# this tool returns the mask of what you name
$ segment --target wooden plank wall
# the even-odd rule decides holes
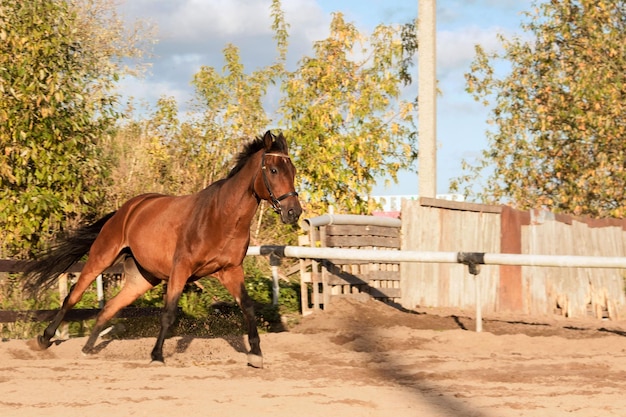
[[[522,276],[525,292],[523,299],[526,312],[530,314],[559,314],[569,317],[582,317],[591,316],[600,319],[605,318],[618,319],[626,316],[626,295],[624,288],[625,271],[619,269],[522,267]],[[607,224],[597,221],[588,223],[581,219],[565,216],[555,216],[548,212],[535,210],[531,212],[531,224],[522,228],[522,252],[535,254],[595,256],[626,256],[626,231],[623,226]]]
[[[398,263],[384,263],[350,260],[326,259],[313,261],[310,275],[305,275],[310,283],[311,290],[307,300],[303,300],[303,312],[319,309],[323,307],[327,308],[332,302],[333,297],[372,297],[388,303],[398,303],[401,297],[400,282],[400,267]],[[349,225],[333,224],[319,227],[312,227],[309,232],[309,239],[307,243],[312,246],[346,248],[390,250],[400,250],[400,228],[370,225]]]
[[[626,256],[626,220],[614,219],[597,220],[563,215],[555,215],[545,211],[535,210],[523,212],[500,206],[492,206],[421,198],[416,201],[404,201],[402,207],[402,250],[507,253],[595,256]],[[626,271],[617,269],[481,266],[481,302],[486,312],[510,311],[534,315],[561,314],[570,317],[589,317],[617,319],[626,317]],[[464,265],[402,263],[401,270],[402,306],[410,309],[418,306],[474,308],[475,281]],[[507,221],[502,221],[505,210]]]
[[[404,200],[402,206],[402,250],[427,251],[436,251],[499,252],[500,234],[500,207],[424,198],[417,200]],[[499,280],[499,267],[481,265],[481,273],[475,277],[468,272],[468,266],[457,264],[417,263],[402,263],[401,270],[402,306],[408,309],[419,307],[448,307],[475,308],[475,279],[481,279],[481,302],[485,311],[495,311],[497,302],[497,292]]]

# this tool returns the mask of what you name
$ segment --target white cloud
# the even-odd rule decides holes
[[[277,52],[271,28],[270,0],[127,0],[120,12],[130,20],[143,19],[154,22],[159,28],[152,67],[147,77],[143,80],[125,79],[119,88],[124,94],[152,104],[161,96],[173,96],[178,102],[182,113],[194,92],[189,82],[202,64],[221,69],[223,65],[222,50],[229,42],[239,47],[241,60],[248,72],[274,62]],[[496,34],[500,32],[509,37],[514,33],[519,33],[520,10],[530,9],[531,0],[448,0],[438,2],[437,19],[438,33],[437,46],[439,86],[443,92],[438,105],[441,172],[438,176],[440,192],[446,192],[449,177],[458,175],[459,161],[463,153],[476,152],[484,146],[485,116],[486,110],[464,92],[464,77],[474,56],[474,44],[480,44],[489,51],[500,47]],[[340,10],[361,30],[369,31],[378,23],[405,23],[417,13],[417,4],[401,0],[281,0],[289,30],[288,64],[292,70],[299,59],[312,53],[313,42],[327,38],[332,10]],[[415,186],[415,175],[400,180],[412,190]],[[267,101],[275,104],[277,92],[272,90]],[[414,95],[417,86],[413,84],[407,94]]]
[[[271,0],[189,0],[167,1],[145,0],[128,0],[120,8],[121,13],[129,22],[138,19],[153,22],[157,27],[157,41],[151,68],[144,80],[135,81],[140,86],[134,86],[132,79],[126,80],[121,89],[126,97],[133,95],[149,101],[164,95],[174,96],[182,106],[192,97],[193,90],[190,84],[193,76],[203,64],[222,70],[223,63],[223,48],[230,43],[240,48],[240,59],[248,72],[273,63],[277,56],[276,45],[271,27],[272,19],[270,12]],[[289,50],[288,59],[291,67],[305,54],[310,53],[313,42],[327,36],[330,17],[322,11],[315,0],[284,0],[282,6],[289,29]]]
[[[485,28],[473,25],[459,28],[455,30],[445,30],[437,32],[437,60],[438,68],[443,72],[463,67],[467,67],[475,55],[475,45],[479,44],[487,50],[499,49],[500,45],[497,39],[497,33],[503,33],[504,29],[497,27],[493,27]]]
[[[148,105],[153,106],[160,97],[172,97],[176,99],[179,104],[184,105],[188,100],[190,96],[190,90],[183,88],[178,88],[175,84],[154,79],[144,79],[138,80],[134,78],[126,78],[121,80],[118,86],[118,91],[120,91],[125,99],[133,98],[135,105]]]
[[[323,11],[315,0],[295,0],[283,1],[283,9],[285,13],[285,20],[290,26],[289,31],[291,36],[298,37],[308,41],[307,49],[309,49],[313,42],[327,37],[329,32],[329,24],[332,17]]]
[[[131,18],[147,18],[157,23],[162,38],[179,42],[194,42],[205,37],[218,38],[227,38],[231,36],[240,34],[257,35],[270,32],[270,28],[265,25],[259,25],[258,20],[268,20],[270,0],[183,0],[176,1],[130,0],[123,6],[123,12]]]

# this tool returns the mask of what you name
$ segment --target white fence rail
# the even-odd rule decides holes
[[[549,255],[508,254],[469,252],[403,251],[392,251],[357,249],[323,248],[271,245],[250,246],[246,255],[268,255],[273,254],[283,257],[288,257],[304,259],[332,259],[355,260],[368,260],[374,262],[420,262],[498,265],[539,266],[548,267],[619,268],[626,269],[626,257],[577,256]]]
[[[592,268],[615,268],[626,269],[626,257],[576,256],[552,255],[510,254],[469,252],[401,251],[305,247],[294,246],[265,245],[261,246],[250,246],[247,252],[249,256],[261,255],[307,259],[325,259],[364,260],[374,262],[412,262],[435,263],[458,263],[468,265],[470,273],[476,276],[479,272],[479,265],[507,265],[549,267]],[[482,331],[482,312],[479,279],[476,283],[476,332]]]

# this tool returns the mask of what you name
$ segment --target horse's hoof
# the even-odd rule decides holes
[[[40,335],[40,336],[37,337],[37,345],[40,350],[45,350],[51,346],[52,344],[52,342],[48,339],[47,339]]]
[[[152,360],[149,365],[152,367],[158,367],[165,366],[165,362],[161,360]]]
[[[95,354],[95,353],[94,349],[90,348],[83,348],[82,351],[83,355],[86,356],[91,356]]]
[[[263,356],[250,353],[247,355],[248,365],[255,368],[262,369],[263,367]]]
[[[45,345],[47,344],[42,344],[41,340],[40,342],[40,337],[35,337],[37,338],[29,339],[26,343],[27,345],[30,350],[35,351],[42,351],[46,349],[52,343]]]

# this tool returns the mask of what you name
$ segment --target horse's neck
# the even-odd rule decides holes
[[[215,209],[221,212],[220,217],[226,221],[233,221],[239,226],[249,229],[250,224],[259,205],[259,201],[253,190],[253,184],[256,178],[255,173],[259,169],[256,165],[260,163],[256,158],[252,158],[241,170],[234,175],[222,181],[219,186],[219,190],[213,195],[214,201],[212,202]]]

